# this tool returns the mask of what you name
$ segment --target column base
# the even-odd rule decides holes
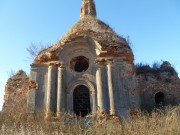
[[[34,113],[29,113],[27,119],[29,121],[36,119],[34,117]]]
[[[115,110],[110,110],[110,115],[117,115],[117,111]]]
[[[57,112],[56,115],[58,118],[62,118],[64,115],[65,114],[61,112]]]
[[[50,121],[53,115],[53,113],[46,113],[45,118],[45,120],[49,121],[49,119]]]
[[[105,114],[107,113],[107,110],[103,108],[99,108],[98,112],[102,114],[102,113]]]

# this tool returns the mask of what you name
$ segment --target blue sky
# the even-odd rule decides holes
[[[80,13],[79,13],[82,1],[80,0],[15,0],[0,0],[0,51],[1,49],[0,58],[0,109],[3,103],[3,101],[5,84],[8,78],[8,72],[12,70],[17,71],[21,69],[25,70],[29,75],[31,61],[27,61],[28,53],[26,49],[30,44],[31,42],[38,43],[42,41],[45,44],[49,43],[52,44],[56,43],[75,22],[79,20]],[[131,40],[136,62],[152,63],[156,61],[167,60],[170,62],[180,74],[180,0],[113,0],[109,1],[99,0],[95,0],[98,17],[99,18],[108,24],[119,34],[125,37],[129,36]]]

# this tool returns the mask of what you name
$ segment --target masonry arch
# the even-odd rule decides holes
[[[90,37],[85,37],[87,38],[81,37],[76,37],[76,39],[63,45],[62,47],[57,50],[56,49],[57,54],[59,57],[59,59],[67,63],[68,63],[68,61],[72,59],[74,57],[78,56],[79,54],[91,59],[95,58],[100,54],[102,47],[99,43],[99,42],[95,40]],[[89,56],[91,57],[88,57]]]
[[[85,116],[90,113],[91,114],[97,113],[96,112],[97,107],[96,95],[96,91],[94,85],[89,81],[84,79],[80,79],[76,81],[75,81],[69,85],[69,87],[67,89],[68,94],[67,95],[67,108],[69,111],[70,112],[74,112],[76,115],[81,116]],[[80,104],[78,100],[83,100],[81,101],[88,102],[83,104],[84,106],[85,104],[84,108],[81,108],[77,109],[78,105],[77,107],[77,104],[81,105]],[[86,111],[83,111],[83,109],[86,109]],[[82,114],[83,112],[83,115]]]

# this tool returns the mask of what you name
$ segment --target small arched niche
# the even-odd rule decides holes
[[[86,71],[89,67],[89,59],[83,56],[77,56],[79,57],[75,57],[70,61],[71,69],[72,69],[76,72],[82,72]]]
[[[159,108],[163,107],[165,104],[164,93],[163,92],[159,92],[155,94],[155,99],[156,107]]]

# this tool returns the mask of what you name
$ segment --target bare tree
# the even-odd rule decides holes
[[[128,36],[125,38],[129,46],[132,50],[134,53],[134,47],[130,38],[130,36]]]
[[[26,49],[28,52],[30,56],[29,55],[28,60],[34,60],[34,59],[38,54],[38,53],[44,49],[48,48],[50,45],[49,43],[43,44],[42,40],[41,42],[37,43],[31,42],[30,46],[27,48]]]
[[[7,72],[8,78],[9,78],[13,77],[16,73],[14,69],[13,71],[11,68],[11,70]]]
[[[161,64],[160,62],[156,61],[154,63],[153,61],[152,68],[156,70],[160,68]]]

